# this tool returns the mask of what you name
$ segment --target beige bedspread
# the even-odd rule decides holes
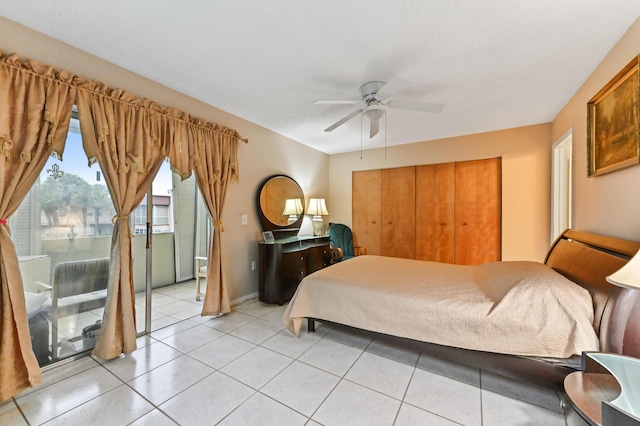
[[[372,331],[444,345],[484,351],[519,355],[564,358],[586,351],[598,351],[598,337],[592,327],[593,315],[592,301],[588,291],[542,264],[531,262],[499,262],[473,266],[465,266],[368,255],[356,257],[313,273],[303,280],[285,311],[283,321],[290,331],[298,336],[303,318],[307,317],[330,321]]]

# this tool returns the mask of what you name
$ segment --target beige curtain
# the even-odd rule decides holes
[[[72,107],[76,91],[69,83],[74,78],[70,73],[56,71],[35,61],[26,61],[22,63],[17,55],[4,56],[0,50],[0,401],[6,400],[28,387],[37,385],[42,379],[38,363],[32,350],[22,281],[17,256],[7,223],[8,219],[16,210],[38,177],[51,152],[62,153],[66,139]]]
[[[97,159],[103,171],[116,211],[112,241],[108,293],[100,336],[92,353],[103,359],[111,359],[136,350],[135,306],[131,249],[131,231],[128,217],[143,199],[169,150],[168,139],[164,134],[166,120],[160,107],[150,101],[139,99],[127,92],[111,89],[98,82],[76,80],[78,84],[77,105],[84,148],[90,160]]]
[[[197,183],[211,218],[214,230],[211,234],[212,239],[209,243],[209,249],[207,267],[207,285],[202,314],[204,316],[212,316],[230,312],[230,306],[228,285],[223,266],[222,235],[223,230],[221,218],[229,185],[232,179],[239,180],[238,159],[238,138],[236,132],[229,129],[226,134],[221,132],[205,134],[197,139],[197,160],[194,169]]]
[[[198,182],[213,220],[216,237],[211,244],[208,288],[203,315],[213,315],[229,311],[228,287],[224,276],[220,235],[222,229],[220,220],[229,181],[238,178],[237,145],[241,138],[234,130],[205,121],[174,109],[164,109],[151,101],[138,98],[127,92],[107,87],[101,83],[78,78],[67,72],[58,72],[35,61],[26,61],[22,64],[17,56],[4,57],[0,51],[0,306],[0,400],[4,400],[41,381],[40,369],[31,347],[23,290],[16,254],[7,225],[7,220],[16,209],[37,178],[49,155],[54,152],[60,155],[64,148],[73,102],[77,103],[84,147],[91,163],[99,161],[117,213],[114,219],[108,294],[101,333],[93,353],[107,360],[136,349],[136,332],[129,216],[146,194],[164,158],[169,155],[173,169],[185,179],[195,168]]]

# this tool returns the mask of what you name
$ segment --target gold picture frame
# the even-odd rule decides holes
[[[640,88],[638,72],[638,58],[637,56],[587,103],[588,177],[597,176],[640,163],[640,131],[638,121],[640,114]]]

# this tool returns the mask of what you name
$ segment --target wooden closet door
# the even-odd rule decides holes
[[[382,255],[382,238],[381,234],[382,206],[382,170],[372,170],[368,171],[363,171],[353,172],[352,177],[352,230],[354,238],[354,246],[363,247],[367,250],[367,254],[378,255]]]
[[[501,158],[494,159],[462,162],[455,163],[455,207],[456,211],[455,222],[455,263],[469,265],[501,260]]]
[[[448,163],[420,166],[416,166],[416,259],[449,263],[455,263],[455,163]]]
[[[382,255],[387,256],[415,259],[415,166],[399,168],[384,169],[382,173]]]

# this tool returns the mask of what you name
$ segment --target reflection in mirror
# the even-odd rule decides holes
[[[289,198],[291,199],[286,199],[285,206],[283,213],[283,215],[288,215],[287,225],[291,225],[297,221],[298,217],[303,211],[302,202],[301,198]]]
[[[259,198],[259,209],[261,214],[267,221],[263,220],[263,227],[267,230],[299,226],[301,221],[304,210],[304,196],[301,189],[296,181],[287,176],[279,175],[270,178],[264,183],[260,191]]]

